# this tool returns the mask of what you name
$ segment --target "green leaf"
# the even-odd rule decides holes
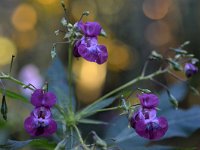
[[[6,97],[12,98],[10,99],[15,100],[19,100],[23,102],[28,103],[29,101],[27,98],[17,93],[13,92],[9,90],[6,90],[6,95],[5,93]],[[5,90],[1,89],[0,88],[0,93],[4,94],[3,93],[3,91]]]
[[[102,124],[106,125],[109,123],[101,121],[100,121],[89,119],[82,119],[78,120],[79,123],[88,124],[96,124],[97,125]]]
[[[108,106],[114,102],[116,98],[114,97],[112,97],[101,101],[97,101],[91,104],[79,112],[78,111],[77,118],[84,118],[90,116],[94,114],[99,110],[103,108]]]
[[[2,145],[0,145],[0,149],[1,148],[8,150],[17,150],[22,148],[28,145],[32,145],[31,146],[47,150],[53,150],[56,145],[56,144],[45,139],[32,139],[24,141],[8,140],[6,144]]]
[[[47,80],[49,84],[49,91],[53,92],[57,97],[57,104],[65,110],[67,110],[67,106],[68,108],[70,103],[69,98],[69,89],[67,79],[67,74],[65,73],[65,69],[62,63],[58,57],[54,58],[52,64],[48,69],[47,74]],[[72,106],[74,110],[76,104],[74,96],[73,97]]]

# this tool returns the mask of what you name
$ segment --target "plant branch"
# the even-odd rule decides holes
[[[82,138],[81,134],[77,126],[75,125],[74,124],[74,128],[77,133],[78,137],[80,142],[83,147],[84,150],[90,150],[84,142]]]

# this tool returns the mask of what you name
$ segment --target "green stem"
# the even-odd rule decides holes
[[[97,112],[101,112],[114,110],[122,108],[122,106],[115,106],[117,107],[113,107],[101,109],[96,111]]]
[[[94,104],[98,103],[103,100],[113,95],[114,94],[115,94],[122,90],[127,88],[128,87],[129,87],[134,84],[140,81],[144,80],[148,80],[158,75],[160,75],[166,73],[168,70],[168,68],[167,68],[163,70],[159,70],[151,74],[144,76],[139,76],[132,80],[117,88],[111,91],[98,99],[93,103],[89,106],[91,107],[92,105],[96,105]]]
[[[12,81],[17,84],[23,86],[21,87],[25,87],[33,91],[34,90],[36,90],[32,87],[28,86],[22,82],[8,75],[3,74],[5,75],[0,76],[0,79],[4,79]]]
[[[90,150],[86,145],[83,140],[80,132],[77,126],[75,125],[74,124],[74,128],[77,133],[79,140],[84,150]]]
[[[72,52],[73,44],[71,44],[73,43],[69,44],[68,55],[68,75],[69,89],[69,101],[70,99],[69,107],[72,112]]]

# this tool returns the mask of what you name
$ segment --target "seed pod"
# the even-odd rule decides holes
[[[2,98],[1,112],[2,116],[3,116],[4,120],[7,120],[7,109],[6,98],[4,94]]]

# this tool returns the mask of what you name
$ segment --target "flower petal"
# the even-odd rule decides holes
[[[45,94],[44,92],[44,100],[43,105],[46,107],[53,107],[51,106],[55,105],[56,101],[56,97],[54,93],[50,92],[46,92]]]
[[[147,94],[145,93],[138,96],[138,97],[142,106],[146,108],[154,108],[158,106],[159,100],[157,96],[153,94]]]
[[[80,55],[78,51],[78,48],[81,42],[81,40],[79,40],[77,41],[76,42],[74,45],[73,54],[75,57],[80,57]]]
[[[56,122],[52,119],[49,121],[49,125],[44,128],[44,132],[42,136],[49,136],[56,132],[57,128],[57,126]]]
[[[43,106],[48,107],[52,107],[56,102],[56,96],[51,92],[46,92],[45,94],[44,90],[40,89],[36,89],[38,90],[35,90],[31,97],[31,102],[34,106],[39,107]]]
[[[34,122],[34,117],[30,116],[31,117],[26,118],[24,122],[24,127],[27,132],[32,136],[36,136],[35,135],[37,128]]]
[[[37,107],[42,106],[43,94],[43,90],[42,89],[39,89],[35,90],[31,97],[31,103],[35,106]]]
[[[98,22],[86,22],[85,24],[81,25],[79,25],[79,26],[86,37],[87,36],[94,37],[98,36],[101,32],[102,27],[101,26]]]

